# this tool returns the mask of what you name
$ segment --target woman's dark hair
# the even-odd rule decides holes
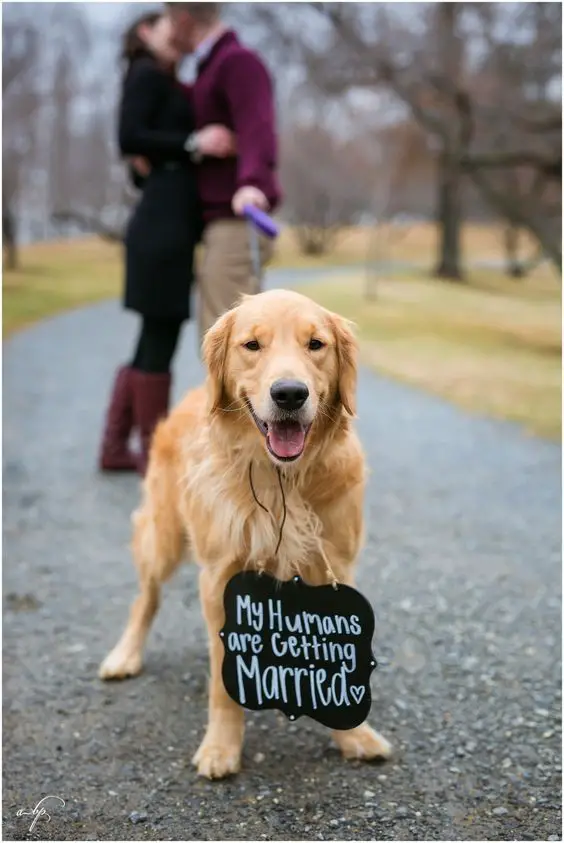
[[[122,43],[121,58],[124,64],[125,76],[127,74],[133,62],[138,58],[148,55],[149,52],[147,47],[139,35],[138,31],[140,26],[146,25],[150,27],[154,26],[162,16],[162,12],[147,13],[135,20],[129,27],[123,36]]]

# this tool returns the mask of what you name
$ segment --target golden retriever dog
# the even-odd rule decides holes
[[[363,500],[366,470],[362,448],[350,422],[355,413],[357,343],[346,321],[296,292],[277,290],[243,298],[240,304],[220,317],[204,338],[203,351],[208,374],[205,386],[193,391],[157,427],[153,439],[141,506],[134,514],[133,554],[140,578],[140,593],[134,603],[124,635],[99,668],[102,679],[120,679],[140,673],[143,645],[159,604],[161,587],[185,557],[193,557],[200,566],[200,597],[209,636],[210,672],[208,727],[194,760],[199,775],[219,779],[240,769],[244,730],[244,710],[228,696],[222,681],[223,644],[218,634],[224,623],[223,593],[228,579],[243,569],[263,570],[284,581],[297,574],[314,586],[335,580],[352,586],[355,561],[363,538]],[[346,759],[388,758],[392,748],[384,738],[365,723],[353,729],[331,733]],[[284,486],[285,522],[280,533],[284,507],[280,486]]]

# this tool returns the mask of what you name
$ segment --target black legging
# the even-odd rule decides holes
[[[170,319],[160,319],[144,316],[134,357],[131,364],[132,368],[149,373],[168,373],[177,345],[182,325],[182,321]]]

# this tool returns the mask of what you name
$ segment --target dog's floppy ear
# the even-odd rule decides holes
[[[335,338],[338,362],[338,398],[345,410],[350,416],[354,416],[356,412],[357,359],[358,353],[358,344],[352,328],[352,323],[337,314],[331,314],[331,320]]]
[[[213,413],[220,409],[223,403],[225,388],[225,369],[229,339],[233,321],[233,311],[226,311],[205,334],[202,347],[204,361],[208,372],[207,381],[209,408],[209,412]]]

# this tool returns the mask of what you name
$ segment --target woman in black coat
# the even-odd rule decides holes
[[[116,374],[102,441],[100,464],[102,470],[137,470],[145,472],[151,436],[158,419],[167,414],[171,387],[170,367],[178,341],[182,324],[190,315],[190,289],[193,278],[194,252],[202,226],[197,192],[194,153],[222,156],[232,153],[232,134],[224,127],[208,127],[196,135],[189,89],[175,79],[175,69],[180,56],[172,46],[169,18],[159,14],[150,14],[136,22],[125,35],[123,54],[126,65],[119,116],[119,147],[123,156],[144,158],[149,173],[142,183],[142,196],[128,224],[125,241],[125,283],[124,306],[143,316],[135,353],[129,365],[122,366]],[[141,443],[141,455],[134,455],[129,448],[129,440],[134,427],[139,431]]]

